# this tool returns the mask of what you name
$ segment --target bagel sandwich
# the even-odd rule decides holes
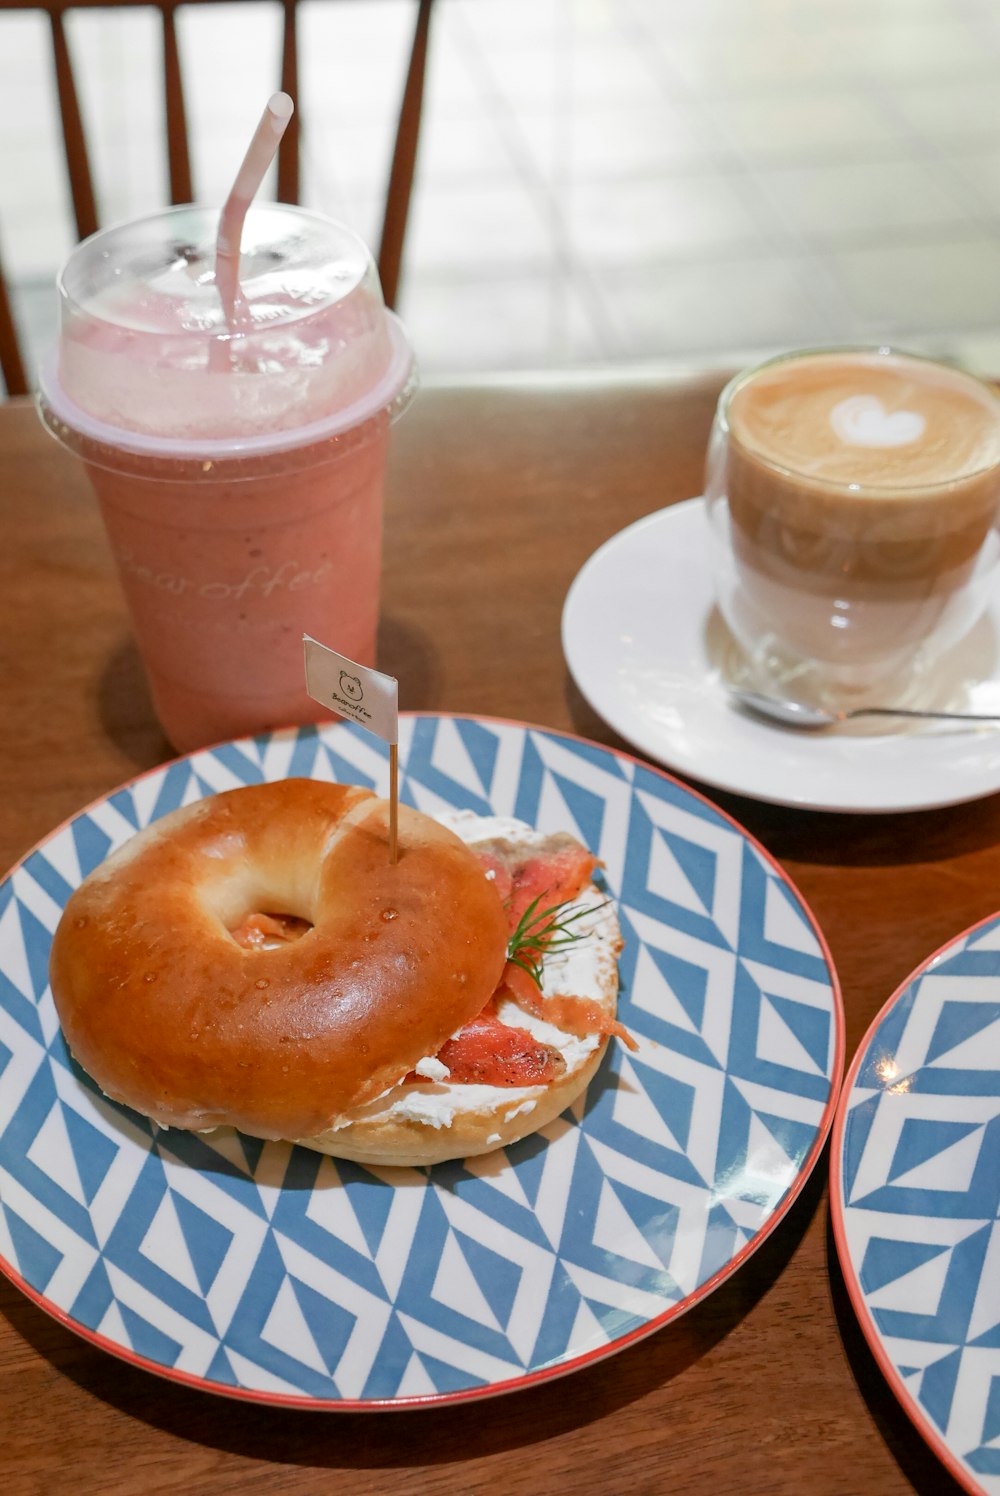
[[[573,837],[541,835],[522,823],[450,812],[439,819],[399,806],[397,862],[389,860],[389,805],[366,789],[299,778],[227,791],[174,811],[139,832],[90,874],[69,898],[53,938],[49,969],[53,999],[71,1053],[105,1094],[164,1126],[205,1132],[227,1125],[261,1138],[286,1139],[365,1164],[420,1166],[491,1151],[541,1128],[583,1093],[614,1033],[630,1042],[616,1018],[619,927],[612,905],[593,880],[597,862]]]

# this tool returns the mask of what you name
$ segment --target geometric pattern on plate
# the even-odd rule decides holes
[[[400,724],[400,798],[426,812],[465,809],[573,832],[598,855],[624,931],[619,1016],[640,1044],[635,1054],[614,1043],[585,1097],[541,1132],[496,1155],[419,1170],[372,1169],[223,1129],[207,1136],[164,1129],[104,1098],[66,1052],[46,980],[50,939],[68,894],[101,859],[139,829],[177,806],[237,785],[298,775],[358,783],[386,792],[386,746],[346,723],[291,730],[202,751],[149,773],[90,807],[36,848],[0,887],[0,1260],[35,1301],[111,1351],[176,1379],[265,1402],[365,1408],[476,1397],[554,1375],[611,1352],[680,1313],[735,1268],[785,1212],[823,1146],[842,1060],[843,1024],[837,985],[812,919],[780,870],[729,818],[681,785],[627,757],[568,736],[481,719],[404,715]]]
[[[1000,1496],[1000,919],[994,917],[949,945],[887,1005],[861,1049],[843,1108],[842,1142],[835,1160],[838,1241],[853,1299],[881,1364],[917,1425],[967,1489]]]

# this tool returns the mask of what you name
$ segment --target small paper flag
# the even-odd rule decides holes
[[[336,714],[353,721],[392,745],[398,744],[398,679],[351,660],[304,634],[306,689],[311,697]]]

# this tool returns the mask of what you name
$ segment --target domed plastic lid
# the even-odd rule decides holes
[[[362,240],[343,224],[281,203],[250,206],[243,233],[239,276],[244,304],[238,327],[228,325],[214,278],[219,209],[186,206],[99,232],[76,247],[59,278],[61,329],[57,353],[41,374],[41,396],[62,426],[133,451],[195,456],[277,451],[353,427],[386,410],[395,415],[405,405],[414,383],[414,357],[398,320],[385,308],[374,260]]]

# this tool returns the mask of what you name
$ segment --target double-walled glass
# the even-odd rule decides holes
[[[785,356],[744,372],[729,383],[719,399],[707,460],[706,481],[714,578],[719,609],[745,659],[746,678],[757,687],[828,707],[914,701],[931,679],[933,665],[968,632],[983,611],[997,572],[1000,493],[1000,398],[986,384],[949,366],[882,348],[817,350]]]

